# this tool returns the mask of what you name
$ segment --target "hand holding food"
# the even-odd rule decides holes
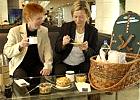
[[[69,43],[70,43],[70,36],[67,35],[63,37],[63,46],[64,46]]]

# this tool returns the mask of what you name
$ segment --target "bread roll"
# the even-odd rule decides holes
[[[56,79],[56,85],[62,87],[66,87],[70,85],[70,79],[66,77],[60,77]]]

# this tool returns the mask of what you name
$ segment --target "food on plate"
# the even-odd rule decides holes
[[[80,42],[72,42],[71,44],[78,46],[78,45],[82,45],[82,43]]]
[[[71,82],[69,78],[65,77],[60,77],[56,79],[56,85],[60,87],[65,87],[69,86]]]

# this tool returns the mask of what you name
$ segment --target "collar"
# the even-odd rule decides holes
[[[19,31],[21,35],[22,36],[26,36],[27,38],[27,36],[26,23],[22,23],[24,24],[20,25],[20,31]],[[39,29],[38,28],[37,33],[40,33],[42,31],[40,27]],[[39,26],[41,27],[43,26]]]

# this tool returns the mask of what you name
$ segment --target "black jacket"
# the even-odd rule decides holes
[[[75,39],[76,29],[76,25],[74,21],[71,22],[65,23],[64,23],[61,28],[60,31],[60,36],[59,36],[55,46],[55,50],[58,55],[59,53],[59,58],[57,58],[58,61],[56,62],[62,61],[69,55],[71,51],[73,46],[72,44],[67,44],[63,49],[62,46],[63,36],[68,35],[73,39]],[[85,30],[84,41],[88,41],[88,46],[89,46],[88,50],[84,51],[83,52],[86,60],[89,61],[89,58],[92,56],[97,54],[98,37],[98,30],[94,27],[86,23],[85,28]]]

